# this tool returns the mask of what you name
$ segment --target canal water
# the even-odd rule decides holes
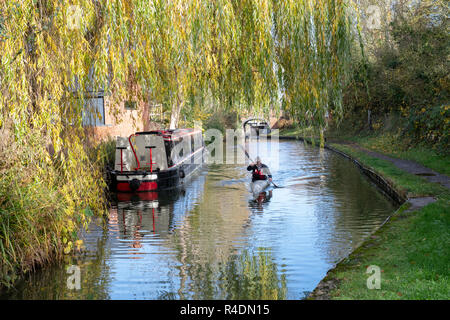
[[[278,166],[272,166],[273,181],[284,188],[269,189],[255,200],[249,191],[249,175],[244,164],[207,165],[181,192],[145,195],[146,199],[135,197],[121,198],[113,203],[108,221],[92,225],[83,237],[86,247],[82,254],[69,255],[64,262],[33,273],[18,283],[16,287],[2,294],[1,298],[14,299],[302,299],[316,286],[334,264],[347,255],[394,211],[395,207],[351,162],[337,154],[294,141],[280,141],[277,147],[279,151]],[[80,289],[71,289],[67,282],[70,275],[66,269],[73,264],[80,269]],[[274,158],[274,150],[260,150],[261,159],[269,164]],[[226,151],[234,152],[238,148],[229,145]]]

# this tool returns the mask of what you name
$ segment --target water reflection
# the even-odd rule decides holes
[[[257,212],[262,213],[265,206],[266,207],[267,207],[269,202],[273,195],[273,190],[269,190],[261,192],[260,192],[258,196],[254,199],[249,200],[249,207]]]
[[[93,225],[89,233],[83,235],[86,245],[84,254],[67,257],[65,262],[35,273],[20,283],[12,290],[3,293],[2,298],[29,299],[299,299],[312,290],[335,262],[346,255],[394,210],[394,206],[370,184],[350,162],[335,154],[295,142],[280,142],[279,147],[280,153],[279,166],[273,169],[274,182],[285,188],[264,190],[254,201],[249,191],[250,178],[244,165],[211,165],[192,180],[186,187],[169,193],[119,194],[110,211],[109,221],[103,225]],[[80,265],[82,275],[81,291],[68,290],[66,267],[71,264]],[[261,159],[270,161],[270,151],[261,151]],[[237,147],[225,146],[233,151]],[[258,142],[250,141],[248,147]]]
[[[256,253],[250,252],[246,250],[237,255],[232,256],[229,262],[221,268],[219,285],[223,294],[220,298],[230,300],[236,299],[267,300],[286,300],[287,294],[286,275],[278,270],[279,269],[275,261],[270,248],[257,248]]]
[[[1,299],[25,299],[29,300],[44,299],[54,300],[71,299],[110,299],[109,290],[112,280],[109,267],[107,262],[110,255],[110,249],[108,245],[108,234],[102,221],[98,221],[97,224],[91,226],[91,232],[84,235],[87,247],[83,253],[65,257],[64,260],[43,270],[39,270],[29,275],[17,283],[16,287],[10,289],[4,292],[0,296]],[[67,285],[68,275],[67,268],[74,265],[80,267],[81,277],[81,291],[69,289]]]

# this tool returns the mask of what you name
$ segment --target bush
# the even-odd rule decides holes
[[[232,112],[228,113],[224,111],[216,111],[204,124],[204,128],[205,130],[210,129],[219,129],[224,135],[226,129],[235,129],[238,127],[237,114]]]
[[[415,108],[408,117],[407,128],[408,132],[418,141],[423,141],[435,146],[444,152],[449,152],[450,113],[450,105],[442,105],[429,108]]]
[[[409,133],[417,142],[421,141],[432,144],[443,150],[448,149],[448,131],[449,77],[450,61],[448,57],[450,53],[450,35],[447,30],[448,22],[445,16],[430,13],[419,5],[417,9],[406,12],[399,11],[395,13],[396,18],[390,25],[387,31],[390,36],[383,41],[371,51],[368,59],[361,58],[353,63],[351,81],[344,94],[344,102],[347,107],[345,121],[352,121],[351,128],[367,129],[367,114],[370,109],[373,118],[383,118],[390,113],[399,114],[403,116],[404,133]],[[437,2],[436,7],[446,5]]]
[[[37,130],[32,129],[19,140],[9,131],[3,128],[0,132],[0,285],[9,285],[20,275],[60,257],[82,245],[76,234],[80,227],[87,228],[93,212],[104,213],[105,204],[103,194],[104,184],[98,164],[103,163],[101,159],[96,161],[89,160],[83,151],[72,145],[73,149],[51,156],[47,149],[48,140]],[[77,161],[70,164],[63,159],[77,156]]]

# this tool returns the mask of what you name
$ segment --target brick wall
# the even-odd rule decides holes
[[[149,114],[150,112],[149,103],[143,102],[138,102],[136,110],[132,110],[125,108],[125,101],[121,101],[118,106],[119,108],[119,115],[117,121],[114,115],[114,111],[112,107],[115,102],[105,95],[104,99],[105,125],[101,126],[91,127],[86,128],[88,135],[98,141],[107,140],[118,136],[127,137],[133,133],[140,131],[146,131],[160,129],[160,124],[151,121]]]

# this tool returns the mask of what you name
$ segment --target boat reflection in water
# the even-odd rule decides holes
[[[145,234],[152,233],[164,239],[174,228],[174,216],[177,215],[176,205],[178,200],[186,197],[186,190],[181,188],[171,189],[163,192],[121,193],[116,194],[115,204],[110,211],[110,216],[109,220],[111,225],[116,225],[116,231],[118,231],[122,239],[132,240],[130,246],[134,248],[142,248],[141,240]],[[186,207],[178,214],[184,214]],[[190,201],[183,201],[187,205]]]
[[[252,209],[256,209],[261,212],[262,212],[264,208],[270,201],[273,195],[272,190],[273,189],[269,189],[259,193],[254,199],[249,200],[249,207]]]

